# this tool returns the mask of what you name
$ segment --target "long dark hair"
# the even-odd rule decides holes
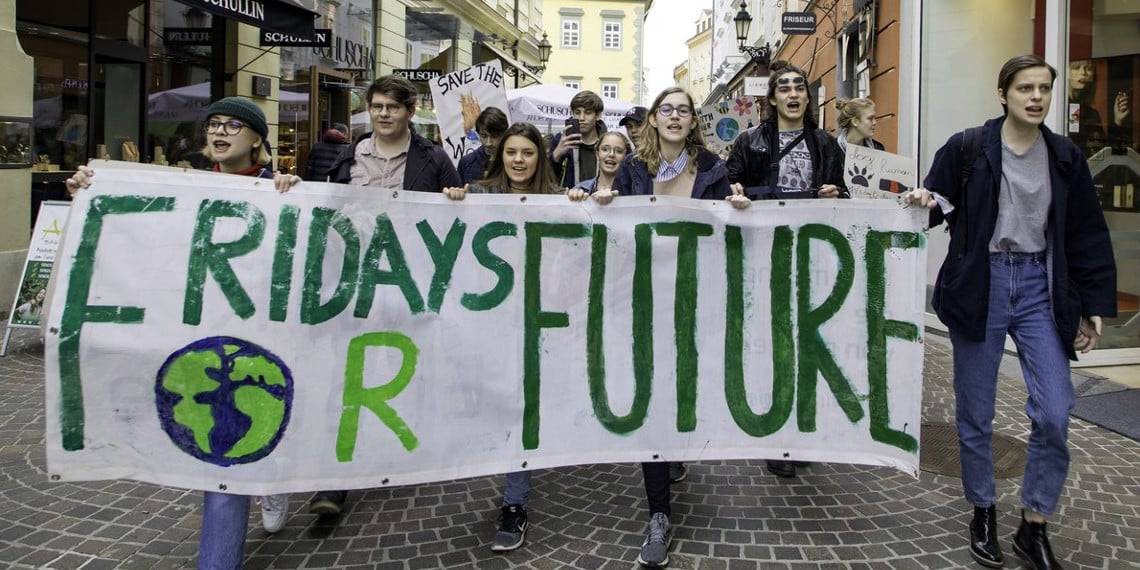
[[[660,165],[661,155],[658,129],[652,125],[651,120],[657,113],[665,98],[676,93],[681,93],[686,96],[692,109],[690,119],[695,122],[685,141],[685,150],[689,155],[688,172],[695,172],[697,165],[696,158],[699,150],[706,147],[697,118],[698,109],[694,105],[692,96],[681,87],[671,87],[664,90],[657,96],[647,114],[646,121],[641,130],[640,145],[635,149],[636,157],[645,163],[649,172],[655,175]]]
[[[804,85],[807,92],[807,101],[804,114],[804,122],[818,125],[815,113],[815,103],[810,86],[810,82],[805,72],[800,68],[784,60],[778,60],[769,64],[769,73],[767,103],[765,107],[765,121],[777,122],[778,115],[774,103],[778,77],[791,73],[799,74],[804,80]]]
[[[534,143],[537,149],[537,163],[535,172],[528,185],[527,193],[540,194],[558,193],[559,189],[555,183],[551,166],[547,156],[546,145],[541,134],[533,124],[525,122],[519,122],[510,126],[503,135],[496,148],[485,178],[477,183],[489,189],[507,193],[512,191],[509,177],[506,173],[505,162],[503,157],[508,139],[513,136],[521,136]]]

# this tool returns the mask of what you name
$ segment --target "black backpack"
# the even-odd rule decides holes
[[[961,259],[969,250],[968,189],[968,183],[973,171],[974,164],[981,153],[982,138],[985,127],[972,127],[964,130],[959,151],[960,168],[958,184],[960,206],[954,210],[958,214],[947,220],[951,232],[957,224],[962,224],[962,234],[958,256]]]

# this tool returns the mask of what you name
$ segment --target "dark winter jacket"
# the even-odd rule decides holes
[[[348,141],[342,138],[339,140],[326,134],[322,140],[312,146],[307,161],[305,175],[302,179],[312,181],[327,181],[329,169],[344,149],[351,146]]]
[[[426,192],[441,192],[443,188],[462,186],[458,173],[444,150],[427,139],[412,131],[402,189]],[[357,144],[369,137],[373,134],[367,133],[360,136],[344,150],[330,168],[329,177],[331,182],[346,184],[351,183],[351,167],[355,162],[354,153]]]
[[[949,251],[938,275],[933,296],[933,307],[944,324],[972,340],[981,341],[985,339],[990,284],[989,245],[997,220],[1002,151],[1001,136],[1002,117],[985,122],[979,156],[963,157],[963,133],[954,134],[936,154],[924,182],[925,188],[946,198],[955,208],[945,217],[939,207],[931,211],[930,223],[933,228],[946,220],[950,225]],[[1046,232],[1049,240],[1052,307],[1054,320],[1070,358],[1077,358],[1071,346],[1077,334],[1080,318],[1091,316],[1112,317],[1116,315],[1116,269],[1106,222],[1084,156],[1073,142],[1040,126],[1048,151],[1052,200]],[[964,192],[959,182],[964,159],[973,159],[973,169]]]
[[[490,161],[490,157],[486,151],[486,147],[480,147],[468,153],[461,158],[458,164],[458,171],[461,181],[464,185],[484,179]]]
[[[781,197],[776,189],[779,173],[779,163],[772,160],[780,151],[778,144],[778,125],[773,119],[739,134],[727,162],[730,183],[738,183],[745,187],[746,194],[753,199],[768,199]],[[842,172],[845,156],[837,141],[813,123],[805,120],[804,127],[806,131],[805,140],[811,157],[813,168],[811,187],[816,190],[827,183],[840,187],[840,197],[850,197],[846,190]]]
[[[728,172],[724,162],[715,154],[703,148],[698,151],[696,159],[697,169],[691,197],[695,199],[723,199],[731,194],[728,179]],[[653,195],[653,180],[655,173],[651,174],[645,162],[637,158],[636,154],[629,154],[623,161],[616,175],[612,189],[620,196],[633,195]]]
[[[561,181],[561,185],[565,188],[574,188],[583,180],[596,176],[597,172],[589,173],[582,173],[582,180],[575,180],[574,177],[575,164],[573,151],[568,152],[561,161],[555,161],[553,154],[561,140],[563,133],[559,132],[554,135],[551,141],[547,154],[554,169],[555,177]],[[600,141],[601,137],[605,135],[607,131],[606,125],[603,121],[597,120],[595,129]]]

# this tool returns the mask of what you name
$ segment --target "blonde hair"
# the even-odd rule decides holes
[[[648,171],[652,174],[656,173],[660,165],[661,157],[658,131],[651,121],[652,117],[656,115],[665,98],[675,93],[681,93],[685,95],[692,110],[690,117],[694,124],[685,140],[685,151],[689,156],[687,171],[691,174],[696,172],[698,151],[706,147],[697,118],[698,110],[693,102],[692,96],[681,87],[670,87],[661,92],[654,101],[647,114],[647,118],[641,129],[640,145],[635,149],[635,156],[646,164]]]
[[[835,101],[835,107],[837,111],[837,120],[839,129],[844,130],[850,129],[853,123],[864,113],[875,108],[875,104],[873,100],[866,98],[840,99],[838,97]]]
[[[263,139],[259,136],[255,142],[257,146],[251,150],[251,159],[256,165],[267,166],[272,162],[272,158],[266,147]],[[214,157],[211,146],[208,143],[201,151],[204,156],[213,163],[219,162]]]

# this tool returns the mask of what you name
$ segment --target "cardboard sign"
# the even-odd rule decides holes
[[[505,88],[505,80],[500,59],[488,62],[441,76],[429,82],[432,97],[436,110],[444,149],[456,166],[463,156],[481,146],[475,127],[475,122],[482,110],[489,107],[497,107],[505,113],[510,121],[510,115]]]
[[[852,196],[858,198],[897,198],[902,194],[914,188],[917,178],[915,161],[910,158],[858,145],[848,144],[845,155],[844,174],[844,181]]]
[[[708,148],[716,153],[730,149],[739,134],[746,130],[759,124],[762,101],[758,102],[751,97],[745,96],[740,98],[724,100],[718,103],[701,107],[699,117],[703,137]]]

